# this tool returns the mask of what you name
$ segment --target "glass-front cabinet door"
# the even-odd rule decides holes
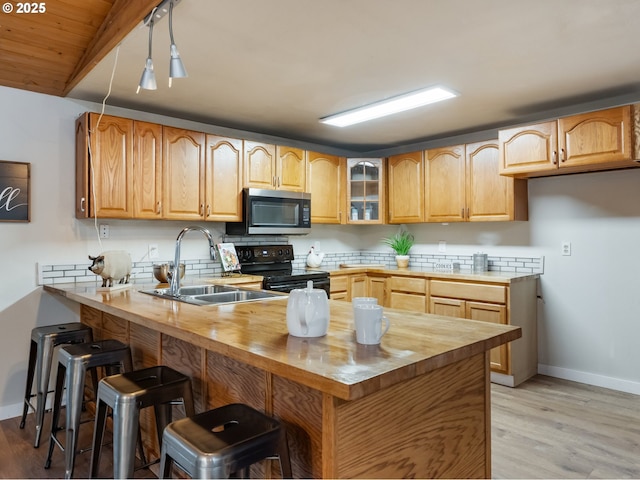
[[[358,158],[358,159],[347,159],[348,179],[348,215],[349,223],[383,223],[384,217],[383,204],[384,206],[384,199],[383,162],[381,158]]]

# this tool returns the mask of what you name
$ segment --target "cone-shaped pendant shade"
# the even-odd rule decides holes
[[[173,22],[172,18],[173,14],[173,1],[171,1],[169,8],[169,18],[170,48],[170,63],[169,82],[168,84],[171,88],[173,78],[182,78],[189,77],[179,55],[173,36]]]
[[[152,90],[156,90],[157,88],[152,58],[152,38],[154,22],[152,17],[149,24],[149,35],[148,56],[146,60],[145,67],[142,74],[136,93],[139,93],[140,89]]]
[[[175,43],[170,46],[170,52],[171,56],[170,61],[170,69],[169,78],[184,78],[189,76],[182,62]]]
[[[143,71],[139,85],[140,88],[148,90],[156,90],[157,87],[152,58],[147,58],[145,67]]]

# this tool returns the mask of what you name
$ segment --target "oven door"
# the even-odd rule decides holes
[[[292,279],[291,281],[272,283],[271,284],[266,278],[262,286],[266,290],[270,290],[287,293],[291,292],[294,289],[303,289],[307,287],[307,280],[303,280],[297,281]],[[327,294],[327,298],[330,298],[330,279],[328,278],[313,279],[313,288],[318,289],[323,289]]]

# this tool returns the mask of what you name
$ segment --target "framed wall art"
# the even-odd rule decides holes
[[[4,161],[0,160],[0,221],[5,222],[30,222],[30,163]]]

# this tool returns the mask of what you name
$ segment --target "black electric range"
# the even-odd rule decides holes
[[[314,288],[324,289],[329,296],[330,281],[328,272],[316,270],[294,269],[292,265],[294,258],[293,247],[289,245],[261,245],[257,246],[235,246],[241,268],[241,273],[263,276],[263,289],[284,292],[289,292],[294,289],[307,287],[307,282],[311,279]]]

